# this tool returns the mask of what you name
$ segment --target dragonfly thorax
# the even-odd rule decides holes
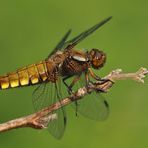
[[[104,63],[105,65],[106,59],[106,54],[102,51],[98,49],[92,49],[89,53],[89,58],[91,65],[94,69],[101,69],[99,68],[103,67]]]

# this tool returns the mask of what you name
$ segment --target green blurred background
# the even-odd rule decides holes
[[[77,48],[90,48],[94,47],[103,49],[107,54],[108,58],[105,66],[101,71],[97,72],[100,76],[104,76],[114,69],[121,68],[126,72],[133,72],[142,66],[144,67],[148,67],[147,57],[148,51],[148,1],[144,0],[125,0],[121,1],[117,0],[93,0],[89,1],[81,0],[27,0],[0,0],[0,75],[13,71],[20,67],[37,62],[45,58],[60,39],[69,28],[73,28],[73,33],[71,37],[76,35],[105,18],[112,15],[113,19],[90,37],[77,46]],[[0,134],[0,148],[16,148],[14,147],[28,148],[34,147],[38,148],[42,147],[44,148],[48,147],[61,148],[69,147],[74,148],[88,148],[92,147],[109,148],[131,148],[148,147],[148,80],[146,77],[144,85],[134,82],[130,80],[120,81],[114,86],[106,96],[110,105],[110,116],[106,121],[100,122],[92,121],[81,116],[77,118],[75,116],[75,112],[68,106],[68,124],[63,138],[59,141],[55,139],[45,130],[40,131],[28,128],[14,130]],[[33,113],[32,96],[32,92],[34,88],[30,87],[3,91],[0,92],[0,123],[32,113]]]

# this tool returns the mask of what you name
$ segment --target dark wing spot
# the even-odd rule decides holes
[[[104,103],[107,108],[109,108],[109,105],[105,99],[104,102]]]

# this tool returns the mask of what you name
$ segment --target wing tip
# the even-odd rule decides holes
[[[104,21],[105,23],[112,19],[113,17],[114,16],[111,16],[107,17]]]
[[[67,33],[68,36],[72,31],[72,29],[69,29]]]
[[[113,17],[114,16],[109,16],[108,19],[112,19]]]
[[[107,101],[105,99],[104,101],[104,105],[108,108],[109,108],[109,105]]]

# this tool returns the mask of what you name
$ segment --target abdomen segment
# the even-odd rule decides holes
[[[2,76],[0,78],[0,88],[3,89],[12,88],[21,86],[32,85],[40,83],[46,81],[48,77],[47,66],[46,67],[47,63],[46,61],[42,61],[44,62],[40,62],[40,63],[27,66],[21,69],[18,69],[16,72],[7,74],[8,75]]]

